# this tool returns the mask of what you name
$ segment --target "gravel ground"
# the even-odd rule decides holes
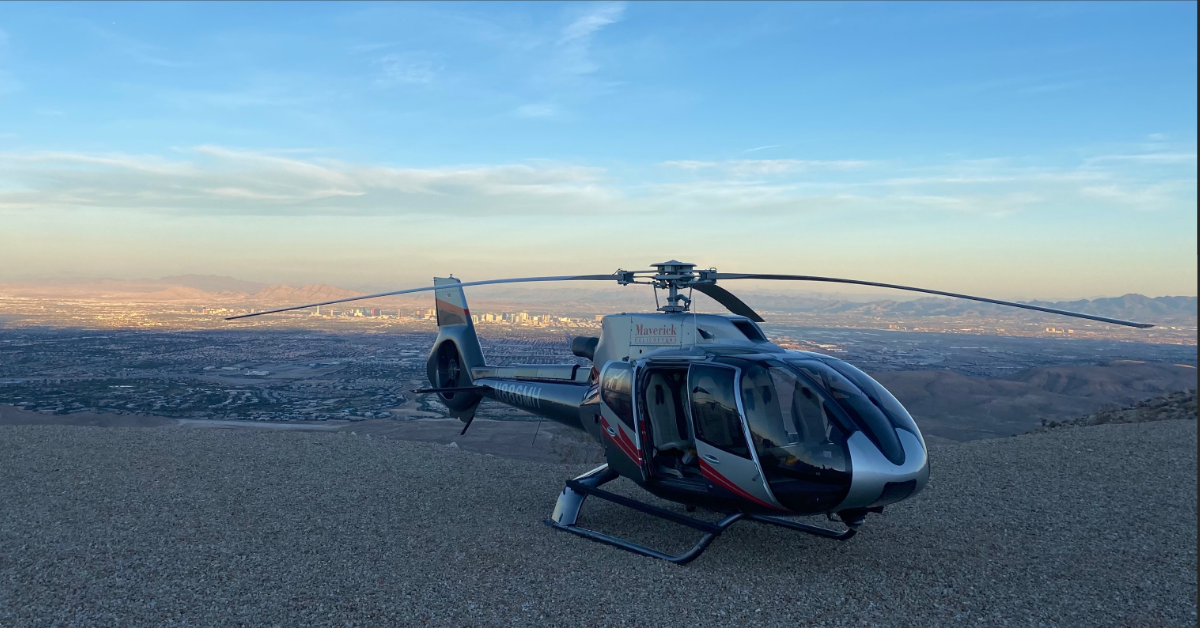
[[[24,426],[0,427],[0,625],[346,625],[350,624],[643,626],[772,625],[1012,625],[1115,626],[1196,625],[1196,421],[1169,421],[1137,425],[1105,425],[933,448],[932,482],[920,496],[870,518],[857,538],[841,543],[750,523],[736,525],[686,568],[643,558],[548,529],[542,523],[565,479],[587,468],[524,462],[465,452],[446,446],[327,433]],[[656,522],[595,499],[584,510],[586,524],[676,549],[695,540],[694,531]]]

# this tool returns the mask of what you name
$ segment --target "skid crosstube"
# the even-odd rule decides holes
[[[587,473],[567,482],[551,517],[543,522],[554,528],[641,555],[680,564],[687,564],[704,552],[714,539],[736,522],[745,519],[838,540],[846,540],[855,535],[863,520],[860,516],[846,521],[847,530],[841,532],[770,516],[739,513],[729,514],[716,523],[706,522],[603,490],[600,486],[620,476],[607,465],[603,465]],[[703,532],[703,537],[688,551],[675,556],[619,538],[577,526],[579,512],[585,499],[589,495]]]

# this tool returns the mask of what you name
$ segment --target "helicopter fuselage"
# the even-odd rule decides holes
[[[480,397],[504,403],[591,434],[603,446],[609,468],[664,499],[721,511],[786,515],[857,512],[878,508],[916,495],[929,479],[928,457],[921,433],[903,407],[878,382],[846,363],[820,354],[785,349],[769,342],[755,323],[741,316],[687,313],[610,315],[603,318],[601,336],[577,353],[593,364],[469,366],[470,384]]]

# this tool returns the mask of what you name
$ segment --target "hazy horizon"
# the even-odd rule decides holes
[[[310,286],[327,286],[366,294],[420,286],[431,282],[408,285],[346,284],[333,284],[317,282],[270,282],[223,275],[186,274],[157,277],[72,276],[18,279],[8,282],[0,282],[0,286],[82,286],[94,283],[110,282],[135,284],[140,283],[197,287],[183,279],[230,281],[249,285],[225,289],[200,289],[215,294],[219,292],[241,292],[253,297],[258,292],[284,286],[295,288]],[[806,284],[747,280],[723,282],[731,289],[742,295],[794,297],[804,297],[867,302],[873,300],[907,301],[931,298],[946,298],[926,294],[861,286],[847,285],[841,288],[823,288],[823,284],[815,283],[813,288],[798,287]],[[570,300],[575,300],[579,293],[609,296],[616,294],[645,292],[646,298],[652,298],[652,293],[648,286],[629,286],[623,287],[593,282],[565,282],[556,284],[536,283],[470,287],[468,292],[478,298],[491,299],[530,294],[543,294],[548,297],[565,292],[570,293]],[[1064,301],[1110,299],[1133,295],[1150,298],[1169,297],[1196,298],[1197,294],[1162,294],[1126,293],[1042,298],[1018,298],[1019,301]],[[702,294],[694,298],[706,299]],[[468,281],[476,278],[463,278]]]
[[[1155,296],[1196,295],[1196,4],[533,4],[4,4],[0,16],[0,283],[90,275],[126,279],[199,274],[294,286],[318,282],[363,291],[425,285],[433,275],[481,278],[610,272],[674,258],[730,272],[776,272],[854,278],[1013,299],[1069,300],[1134,293]],[[744,290],[822,293],[819,287],[745,284]]]

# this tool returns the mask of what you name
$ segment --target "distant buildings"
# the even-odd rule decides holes
[[[475,325],[502,325],[526,327],[597,327],[603,316],[599,315],[592,318],[580,318],[547,313],[532,314],[526,310],[516,312],[488,312],[470,315]],[[329,307],[317,307],[310,316],[325,318],[372,318],[395,319],[399,321],[436,321],[437,317],[436,310],[432,308],[424,309],[401,309],[390,311],[379,308],[359,307],[340,310]]]
[[[595,327],[596,323],[590,319],[563,316],[552,314],[531,314],[526,311],[511,313],[488,312],[481,314],[472,314],[472,321],[477,325],[485,324],[490,325],[503,325],[527,327]],[[600,320],[603,316],[597,316],[596,321]]]

